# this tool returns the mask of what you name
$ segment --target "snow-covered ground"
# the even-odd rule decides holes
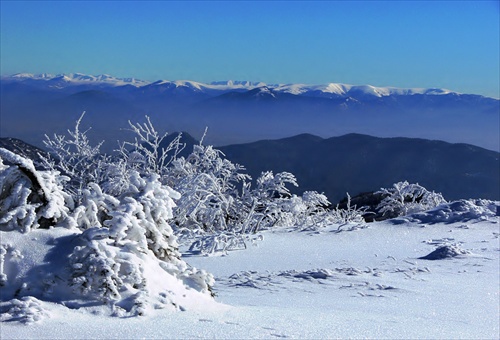
[[[184,311],[154,310],[144,316],[122,318],[109,316],[104,307],[92,306],[70,309],[60,304],[28,299],[19,310],[30,311],[40,320],[27,323],[6,312],[6,303],[1,303],[0,339],[36,339],[106,338],[110,339],[155,338],[428,338],[465,338],[500,339],[500,276],[500,228],[498,212],[500,202],[495,202],[496,216],[487,216],[469,211],[463,214],[444,209],[414,216],[356,226],[352,225],[334,225],[316,230],[300,231],[296,228],[267,231],[261,234],[263,239],[248,244],[247,249],[217,256],[200,256],[184,251],[183,259],[192,266],[207,270],[215,276],[216,304],[201,298],[199,304]],[[14,233],[31,239],[48,231],[37,230],[27,234],[12,232],[0,232],[2,244],[11,243]],[[444,245],[448,246],[448,257],[436,260],[419,259]]]

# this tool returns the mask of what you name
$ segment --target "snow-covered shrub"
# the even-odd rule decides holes
[[[174,222],[177,228],[199,229],[205,232],[211,232],[226,231],[235,227],[241,212],[237,203],[240,198],[237,188],[243,188],[250,177],[240,172],[245,168],[222,158],[223,154],[211,146],[195,145],[192,152],[187,158],[181,157],[173,161],[168,172],[168,178],[174,189],[179,192],[181,197],[177,202],[177,207],[174,212]]]
[[[130,177],[129,190],[116,198],[120,201],[118,206],[108,208],[107,216],[111,217],[102,224],[109,229],[110,235],[118,245],[129,241],[134,242],[139,249],[151,249],[156,257],[162,260],[170,260],[181,257],[177,250],[178,245],[173,234],[173,231],[167,221],[173,218],[172,210],[175,206],[173,198],[179,199],[179,194],[168,187],[161,184],[158,175],[154,174],[142,178],[136,171]]]
[[[274,174],[270,171],[262,173],[256,181],[255,187],[251,188],[250,177],[244,173],[244,168],[225,159],[222,152],[212,147],[200,144],[193,147],[193,151],[187,158],[181,157],[174,159],[166,170],[164,178],[182,196],[176,202],[172,224],[177,235],[184,241],[190,244],[190,249],[206,254],[244,248],[245,244],[245,235],[273,227],[296,225],[300,223],[320,223],[327,202],[326,196],[311,192],[304,194],[305,198],[291,195],[287,185],[297,185],[296,179],[292,174],[285,172]]]
[[[214,283],[213,276],[204,271],[193,268],[180,259],[176,261],[164,261],[156,258],[151,250],[138,248],[131,242],[118,246],[109,235],[109,229],[96,227],[85,230],[82,234],[76,229],[54,228],[47,230],[32,230],[28,236],[15,231],[3,232],[0,247],[0,262],[4,280],[2,288],[1,301],[24,298],[30,296],[40,300],[60,303],[70,308],[78,308],[86,306],[94,306],[104,311],[103,307],[109,307],[109,313],[121,316],[147,315],[154,309],[169,309],[176,310],[193,308],[198,304],[212,303],[211,287]],[[8,312],[8,308],[3,308],[0,301],[0,311],[2,315]]]
[[[330,203],[325,195],[312,191],[305,191],[302,196],[292,195],[289,197],[282,197],[269,200],[268,205],[274,209],[266,209],[272,212],[272,218],[267,217],[261,221],[273,224],[260,223],[263,228],[268,228],[272,226],[289,227],[296,226],[302,229],[315,228],[322,226],[329,222],[329,212],[327,207]]]
[[[46,144],[51,151],[53,159],[44,159],[45,166],[69,174],[72,179],[66,185],[66,189],[71,192],[76,203],[86,206],[84,215],[79,215],[92,221],[92,215],[88,212],[95,210],[102,214],[107,214],[102,202],[99,206],[89,205],[87,188],[91,185],[98,185],[103,194],[117,197],[128,189],[129,183],[134,180],[130,174],[137,173],[141,176],[158,175],[160,182],[173,188],[181,194],[174,209],[174,215],[170,222],[178,235],[224,233],[224,239],[228,235],[252,233],[275,226],[298,224],[314,224],[323,223],[327,201],[326,197],[317,193],[304,193],[303,197],[291,196],[286,186],[298,184],[293,174],[285,172],[274,174],[269,171],[263,173],[256,181],[255,188],[251,188],[249,176],[243,172],[244,168],[225,159],[224,154],[212,146],[195,145],[191,154],[186,157],[177,157],[184,146],[180,141],[180,135],[164,148],[163,143],[167,134],[161,134],[156,130],[147,116],[144,124],[129,122],[130,129],[135,135],[134,142],[123,142],[118,151],[118,156],[113,158],[99,154],[99,146],[91,146],[86,135],[88,131],[79,130],[83,114],[67,137],[55,135],[53,139],[47,137]]]
[[[42,157],[44,166],[52,171],[59,171],[70,178],[64,183],[64,188],[75,203],[70,209],[72,219],[67,220],[83,230],[98,226],[105,226],[111,230],[123,228],[132,230],[136,228],[136,219],[148,224],[139,216],[141,209],[129,198],[127,203],[121,199],[122,195],[130,196],[130,184],[154,176],[159,184],[171,187],[181,194],[176,200],[172,216],[167,219],[177,235],[189,237],[192,244],[213,249],[231,249],[242,243],[240,235],[256,233],[260,230],[280,226],[305,225],[320,225],[326,222],[328,201],[325,196],[314,192],[306,192],[301,196],[291,195],[287,185],[298,186],[294,175],[286,172],[274,174],[270,171],[264,172],[256,180],[255,188],[251,188],[250,177],[244,173],[244,168],[227,160],[222,152],[211,146],[195,145],[191,154],[186,157],[177,157],[184,146],[180,141],[180,135],[164,147],[166,134],[161,134],[156,130],[148,117],[143,124],[129,122],[130,129],[135,135],[133,142],[122,143],[116,156],[101,155],[99,151],[100,145],[91,146],[86,132],[80,129],[83,113],[73,131],[69,131],[67,136],[56,135],[52,138],[46,137],[45,145],[50,149],[50,157]],[[118,240],[122,235],[118,232],[112,235]],[[157,232],[147,231],[152,238]],[[154,245],[160,238],[149,242]],[[208,237],[204,242],[200,237]]]
[[[84,112],[77,121],[74,130],[68,130],[68,136],[54,134],[52,138],[47,135],[45,137],[44,143],[49,152],[47,156],[39,154],[41,165],[46,169],[56,171],[68,177],[69,181],[65,185],[65,190],[72,195],[74,199],[78,202],[82,191],[87,187],[89,183],[96,183],[100,184],[108,175],[108,165],[113,163],[110,156],[101,153],[100,148],[103,142],[95,146],[91,145],[87,136],[89,130],[83,131],[80,130],[80,125],[85,113]]]
[[[316,229],[323,226],[329,222],[329,217],[330,213],[327,207],[331,204],[326,196],[315,191],[306,191],[300,196],[293,196],[289,201],[293,207],[292,211],[294,216],[293,223],[289,225],[299,226],[302,230],[312,228]]]
[[[156,130],[149,117],[146,115],[146,122],[142,124],[140,123],[133,123],[129,121],[130,131],[134,133],[134,142],[125,142],[121,144],[118,150],[120,157],[120,161],[124,162],[129,169],[134,169],[141,173],[154,173],[160,175],[162,181],[168,166],[172,161],[176,159],[179,153],[184,149],[185,145],[180,142],[182,135],[181,133],[176,137],[164,148],[163,143],[168,133],[162,134]],[[165,183],[170,185],[172,183]]]
[[[27,324],[33,323],[41,320],[51,315],[47,311],[43,309],[41,301],[33,297],[29,296],[26,296],[19,299],[13,299],[1,304],[2,309],[5,309],[0,316],[0,321],[10,321],[8,322],[16,321]]]
[[[363,216],[366,212],[366,209],[363,207],[358,208],[356,205],[351,206],[351,196],[347,192],[347,205],[345,209],[341,209],[337,204],[336,208],[331,211],[329,215],[330,221],[333,223],[364,223],[365,221]]]
[[[252,190],[247,190],[245,197],[247,204],[250,202],[252,207],[249,216],[252,218],[246,224],[245,232],[255,233],[260,230],[278,226],[283,226],[293,224],[294,212],[300,215],[307,207],[299,207],[303,204],[301,200],[297,200],[291,195],[289,189],[285,186],[288,184],[298,186],[295,176],[291,173],[285,172],[277,173],[275,176],[272,171],[267,171],[262,173],[256,181],[256,187]],[[296,202],[290,202],[291,197]]]
[[[386,196],[377,207],[380,212],[390,217],[405,216],[414,213],[431,209],[436,207],[441,204],[446,203],[446,201],[440,193],[431,192],[418,184],[411,184],[406,181],[394,183],[392,188],[383,188],[376,193]]]
[[[119,275],[120,263],[115,261],[116,253],[120,251],[119,247],[113,247],[102,239],[108,239],[109,231],[105,228],[91,228],[84,231],[79,237],[80,240],[86,241],[75,247],[69,258],[69,263],[71,267],[71,277],[70,285],[78,295],[88,296],[92,298],[106,302],[117,300],[120,298],[120,288],[125,283]],[[139,283],[140,279],[137,271],[123,277],[134,287]]]
[[[468,200],[462,199],[445,204],[442,204],[433,209],[413,214],[410,217],[412,221],[422,223],[449,223],[475,221],[480,221],[491,220],[496,218],[498,222],[498,216],[500,216],[500,205],[498,201],[494,201],[482,199],[470,199]]]
[[[210,294],[213,277],[208,273],[191,268],[182,260],[178,248],[177,239],[168,223],[173,217],[172,209],[176,206],[172,198],[180,198],[178,193],[159,182],[159,175],[155,174],[141,176],[138,172],[131,170],[129,188],[116,197],[103,193],[97,185],[93,185],[83,193],[83,201],[87,204],[87,208],[81,209],[75,219],[86,229],[81,238],[87,242],[84,247],[76,247],[72,255],[70,256],[74,270],[72,285],[81,292],[98,298],[103,301],[120,300],[124,285],[136,289],[144,284],[145,278],[139,267],[135,267],[128,263],[131,254],[138,257],[148,256],[155,259],[166,273],[196,286],[196,290]],[[124,268],[128,269],[123,273]]]
[[[185,308],[178,295],[186,295],[189,289],[200,295],[211,295],[211,287],[214,283],[213,276],[202,270],[198,270],[189,266],[179,258],[168,261],[159,260],[150,249],[143,249],[137,246],[131,241],[119,245],[110,237],[108,228],[91,228],[80,234],[75,241],[78,245],[69,256],[69,263],[72,269],[69,283],[75,294],[104,303],[119,311],[119,316],[134,315],[145,315],[150,308]]]
[[[18,230],[25,232],[39,227],[46,228],[65,221],[69,227],[73,224],[68,219],[68,211],[75,206],[71,196],[63,191],[63,185],[69,178],[59,175],[58,171],[37,171],[31,161],[0,147],[0,230]],[[4,165],[3,160],[7,161],[13,165]]]
[[[302,200],[306,208],[305,212],[304,212],[307,217],[311,217],[314,221],[313,222],[315,225],[318,221],[314,219],[320,218],[326,214],[327,208],[330,204],[326,195],[319,193],[315,191],[307,191],[302,194]]]

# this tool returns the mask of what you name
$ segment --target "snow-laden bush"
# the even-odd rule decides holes
[[[124,142],[118,147],[119,161],[129,169],[133,169],[143,174],[158,174],[164,184],[172,185],[172,183],[168,183],[168,178],[165,178],[165,173],[169,164],[176,159],[178,155],[186,146],[180,142],[182,135],[181,133],[165,146],[164,141],[168,134],[157,131],[147,115],[145,123],[133,123],[129,121],[130,130],[135,136],[133,142]]]
[[[182,300],[196,297],[211,296],[211,287],[214,283],[213,276],[202,270],[198,270],[189,266],[179,258],[169,261],[161,261],[155,257],[152,250],[138,247],[131,241],[118,246],[110,235],[108,228],[91,228],[80,234],[74,242],[78,244],[69,256],[69,264],[72,269],[68,278],[69,285],[75,294],[79,296],[104,303],[119,311],[120,316],[131,315],[143,315],[148,313],[148,309],[157,309],[168,308],[173,309],[186,308]]]
[[[4,303],[0,304],[1,308],[4,310],[0,316],[0,321],[5,322],[9,322],[16,321],[27,324],[37,322],[51,315],[45,310],[43,308],[40,300],[30,296],[26,296],[19,299],[13,299]]]
[[[68,212],[75,206],[71,196],[63,190],[63,185],[69,178],[59,175],[58,171],[37,171],[31,161],[0,147],[0,230],[19,230],[26,233],[33,228],[47,228],[64,221],[70,225],[73,224],[68,219]],[[3,160],[8,161],[12,165],[4,165]]]
[[[172,161],[164,176],[181,195],[174,210],[173,227],[178,234],[182,235],[181,239],[191,243],[190,249],[206,253],[244,248],[245,240],[243,235],[252,234],[271,227],[295,225],[301,223],[320,223],[322,214],[328,202],[325,196],[314,192],[307,192],[302,197],[292,196],[286,185],[298,185],[293,174],[285,172],[275,174],[270,171],[264,172],[257,178],[255,188],[251,187],[250,176],[243,173],[243,167],[224,158],[224,154],[211,146],[199,145],[193,146],[193,151],[187,158],[179,157]]]
[[[136,137],[135,142],[122,144],[116,157],[101,155],[98,146],[91,146],[85,132],[80,130],[82,115],[68,136],[45,137],[50,156],[41,158],[46,171],[36,170],[32,162],[0,148],[0,233],[34,232],[41,227],[52,227],[39,254],[42,258],[20,268],[16,259],[31,251],[27,247],[21,251],[11,244],[0,244],[0,281],[6,293],[2,298],[16,299],[27,296],[54,301],[64,301],[69,306],[78,307],[88,302],[111,306],[114,316],[142,315],[152,308],[168,308],[183,309],[197,299],[210,298],[212,294],[213,275],[191,267],[181,260],[177,235],[191,245],[190,250],[206,254],[246,248],[246,242],[253,242],[258,231],[278,226],[311,225],[318,226],[328,222],[327,197],[315,192],[306,192],[301,196],[291,195],[287,185],[298,186],[294,174],[263,172],[253,187],[243,167],[226,159],[223,153],[211,146],[195,145],[191,154],[185,158],[177,156],[182,147],[179,136],[165,148],[161,146],[166,135],[159,134],[148,119],[145,124],[129,124]],[[65,227],[68,234],[61,234],[56,227]],[[30,241],[33,248],[40,246],[33,237]]]
[[[195,145],[192,152],[187,158],[181,157],[174,160],[168,170],[168,181],[173,184],[173,188],[180,193],[180,198],[177,202],[177,208],[175,209],[174,220],[175,225],[181,228],[200,229],[205,232],[227,231],[235,227],[234,222],[238,220],[241,212],[237,207],[239,198],[238,187],[243,187],[250,176],[240,173],[244,168],[221,157],[222,153],[211,146]]]
[[[406,181],[394,183],[392,188],[383,188],[375,194],[383,194],[384,198],[377,207],[378,211],[387,216],[390,217],[404,216],[415,213],[428,210],[446,202],[441,193],[437,193],[429,191],[425,188],[418,184],[411,184]]]
[[[340,209],[338,204],[331,212],[329,217],[332,223],[339,223],[343,224],[348,223],[364,223],[365,221],[364,216],[363,216],[366,212],[366,208],[362,207],[359,208],[355,205],[351,206],[351,196],[347,192],[347,200],[346,209]]]
[[[138,172],[132,170],[128,189],[116,197],[102,192],[98,186],[94,184],[82,194],[87,207],[79,210],[75,218],[85,230],[81,237],[88,241],[84,248],[76,247],[74,253],[70,256],[75,274],[72,284],[82,292],[92,294],[104,301],[120,299],[120,288],[127,285],[135,289],[143,285],[144,277],[139,268],[127,264],[126,280],[120,279],[120,272],[131,253],[140,257],[147,254],[158,261],[163,270],[189,284],[203,293],[210,293],[213,277],[208,273],[191,268],[182,260],[178,248],[177,239],[168,223],[173,217],[172,210],[175,206],[173,198],[179,199],[179,194],[168,187],[161,184],[158,175],[141,176]],[[129,253],[124,260],[122,254]]]
[[[169,222],[178,237],[205,252],[209,249],[239,249],[244,241],[243,235],[253,234],[261,230],[276,227],[299,225],[306,227],[318,227],[327,223],[340,223],[339,217],[350,219],[353,212],[336,209],[330,212],[326,207],[330,204],[325,196],[316,192],[306,192],[301,196],[291,195],[287,186],[298,186],[296,179],[292,174],[285,172],[275,174],[271,171],[263,172],[252,188],[250,176],[244,173],[245,168],[226,159],[223,153],[212,146],[195,145],[191,154],[186,157],[177,157],[185,145],[180,142],[181,134],[165,146],[165,135],[156,130],[147,116],[144,124],[129,123],[130,129],[135,135],[135,140],[121,144],[116,156],[102,155],[99,150],[100,145],[91,146],[86,132],[80,129],[83,114],[76,123],[76,127],[65,136],[55,135],[51,138],[47,137],[45,142],[51,156],[41,156],[43,165],[53,172],[58,171],[69,178],[64,184],[65,192],[69,193],[75,204],[74,216],[85,221],[77,223],[84,229],[99,224],[99,219],[110,217],[105,201],[110,203],[129,189],[129,184],[139,177],[157,176],[159,183],[174,188],[180,195]],[[104,201],[100,199],[92,200],[89,195],[98,195],[108,195]],[[119,221],[121,213],[115,212],[114,220]],[[92,192],[88,193],[88,187],[93,187]]]
[[[187,158],[179,157],[172,161],[164,177],[182,196],[176,202],[172,224],[176,232],[182,240],[190,244],[190,250],[208,254],[216,252],[245,248],[245,236],[274,226],[295,224],[306,212],[295,209],[299,204],[291,204],[290,191],[286,188],[287,184],[297,185],[295,177],[289,173],[283,172],[275,175],[271,172],[265,172],[257,179],[255,188],[251,189],[250,176],[243,173],[243,167],[224,158],[224,154],[211,146],[205,146],[200,144],[193,147],[193,151]],[[304,210],[315,204],[312,193]]]
[[[302,209],[293,207],[303,204],[295,199],[295,205],[290,203],[291,196],[289,189],[285,186],[288,184],[298,186],[295,176],[287,172],[283,172],[275,174],[271,171],[265,171],[256,180],[256,187],[251,190],[249,184],[245,189],[243,196],[243,202],[248,208],[248,212],[242,229],[247,233],[255,233],[261,230],[279,226],[290,225],[294,224],[294,212],[300,214]]]
[[[135,140],[121,144],[116,158],[98,154],[99,146],[91,146],[86,135],[88,130],[83,132],[79,129],[83,115],[76,123],[75,131],[68,131],[68,136],[55,135],[53,139],[47,137],[46,144],[50,148],[53,159],[45,160],[45,164],[64,173],[74,174],[79,180],[72,179],[67,189],[75,194],[74,200],[80,203],[84,198],[83,192],[90,182],[98,184],[103,192],[115,196],[127,189],[131,173],[137,172],[143,176],[154,174],[158,175],[160,182],[173,188],[181,194],[176,206],[171,224],[178,235],[197,236],[222,233],[225,240],[234,236],[238,239],[228,243],[240,243],[239,235],[252,233],[272,227],[296,225],[320,225],[345,212],[338,209],[329,214],[326,207],[330,204],[325,196],[316,192],[306,192],[301,196],[292,196],[287,186],[298,186],[297,182],[293,174],[285,172],[275,174],[270,171],[264,172],[256,179],[254,189],[250,183],[251,177],[244,173],[245,168],[226,159],[223,153],[212,146],[195,145],[191,154],[186,157],[178,157],[179,153],[186,146],[180,142],[181,134],[165,146],[164,141],[167,134],[162,134],[156,130],[147,116],[144,124],[129,122],[130,129],[135,135]],[[88,174],[82,169],[90,169]]]
[[[48,154],[39,154],[40,162],[42,166],[46,169],[58,172],[68,177],[68,181],[65,185],[65,190],[72,195],[74,200],[78,203],[82,192],[90,183],[96,183],[100,184],[108,175],[108,166],[113,163],[110,156],[101,153],[100,148],[103,142],[95,146],[90,144],[87,134],[90,129],[83,131],[80,130],[81,122],[85,114],[85,111],[77,121],[74,130],[68,130],[68,136],[55,134],[52,138],[45,134],[44,143],[49,152]]]
[[[496,220],[498,221],[498,216],[500,216],[500,206],[498,201],[494,201],[482,199],[470,199],[468,200],[463,199],[440,205],[433,209],[413,214],[408,218],[412,221],[419,223],[449,223],[475,221]]]

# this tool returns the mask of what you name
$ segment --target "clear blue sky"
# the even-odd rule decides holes
[[[134,77],[146,80],[175,80],[186,79],[207,82],[217,80],[248,80],[272,83],[295,83],[318,84],[332,82],[403,87],[443,87],[460,92],[481,94],[498,98],[500,94],[499,1],[336,1],[306,2],[294,1],[219,2],[113,1],[66,1],[7,1],[1,0],[1,74],[7,75],[19,72],[109,74],[120,77]]]

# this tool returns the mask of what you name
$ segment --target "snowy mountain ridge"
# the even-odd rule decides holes
[[[2,80],[12,81],[39,80],[44,81],[57,82],[59,83],[64,82],[68,86],[84,84],[88,83],[103,84],[113,86],[133,85],[138,87],[151,83],[146,81],[140,80],[133,78],[119,78],[104,74],[98,75],[96,76],[79,73],[59,74],[55,75],[46,73],[37,74],[25,73],[18,73],[10,76],[2,77]]]
[[[454,93],[459,94],[459,93],[445,89],[435,88],[412,88],[380,87],[369,85],[353,85],[337,83],[317,84],[267,84],[262,82],[240,81],[226,80],[228,81],[217,81],[206,83],[188,80],[170,80],[146,81],[133,78],[120,78],[105,74],[95,76],[78,73],[60,74],[56,75],[44,73],[40,74],[20,73],[2,77],[2,81],[24,81],[29,80],[40,81],[57,82],[59,87],[67,87],[75,85],[90,84],[97,84],[117,87],[127,85],[131,85],[136,87],[153,86],[185,87],[197,91],[205,92],[241,90],[252,90],[258,88],[266,87],[275,92],[296,95],[304,95],[313,96],[332,95],[344,97],[348,97],[352,95],[363,95],[377,97],[384,97],[394,95],[412,95],[416,94],[439,95]]]

